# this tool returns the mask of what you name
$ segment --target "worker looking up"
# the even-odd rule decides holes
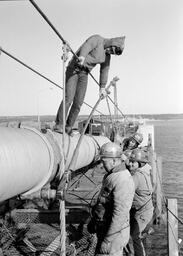
[[[143,244],[141,239],[141,235],[142,231],[146,228],[147,224],[151,221],[153,214],[152,191],[153,191],[152,186],[150,173],[151,171],[151,167],[148,163],[148,155],[146,151],[137,148],[133,150],[131,154],[129,159],[129,163],[127,166],[133,178],[135,185],[135,193],[131,210],[130,211],[130,234],[132,238],[133,242],[134,254],[132,254],[132,250],[130,244],[128,244],[129,253],[126,255],[142,256],[146,256]]]
[[[108,39],[103,38],[99,35],[93,35],[86,40],[78,50],[75,54],[79,57],[74,56],[69,63],[66,70],[65,108],[66,120],[66,132],[71,135],[72,128],[83,104],[88,82],[88,73],[98,64],[100,64],[100,76],[99,80],[100,88],[100,96],[105,97],[106,93],[105,87],[107,83],[110,64],[111,55],[121,55],[124,49],[124,45],[125,37],[119,37]],[[62,133],[63,131],[63,100],[59,107],[56,117],[54,131]]]
[[[122,149],[123,151],[122,156],[123,162],[124,160],[126,164],[128,163],[130,155],[132,150],[138,147],[142,143],[143,139],[143,135],[140,133],[135,133],[129,137],[125,138],[122,137],[118,134],[116,134],[114,138],[114,142],[119,145]]]
[[[100,154],[101,160],[105,169],[107,173],[104,177],[101,190],[99,194],[98,199],[96,204],[92,210],[92,218],[88,226],[88,231],[92,233],[96,232],[98,240],[96,250],[96,255],[108,255],[121,256],[123,252],[123,247],[128,243],[129,237],[129,213],[132,203],[134,195],[134,183],[132,178],[128,170],[123,166],[121,158],[122,150],[120,146],[112,142],[108,142],[101,147]]]
[[[132,150],[136,148],[142,143],[143,139],[143,135],[140,133],[136,133],[134,134],[128,138],[124,139],[123,144],[123,151],[128,150]]]

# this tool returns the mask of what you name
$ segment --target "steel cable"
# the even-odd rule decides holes
[[[50,79],[36,70],[25,63],[8,52],[2,48],[0,48],[0,52],[2,52],[19,63],[30,70],[46,80],[54,85],[59,88],[63,90],[63,86],[62,88],[61,86]],[[87,103],[85,102],[83,103],[92,109],[93,107]],[[102,115],[106,116],[104,114],[97,110],[95,111],[97,112],[101,115]]]
[[[126,115],[125,116],[121,110],[120,110],[118,106],[116,106],[116,105],[109,95],[107,96],[108,98],[114,105],[125,119],[129,122],[129,121]]]
[[[68,47],[72,54],[78,59],[78,57],[72,49],[69,44],[62,36],[51,22],[48,18],[43,12],[40,8],[33,0],[29,0],[30,2],[35,8],[44,19],[49,25],[61,40],[63,44],[67,44]],[[98,81],[97,81],[93,75],[89,72],[89,74],[92,78],[97,84],[99,87],[100,85]],[[119,111],[122,115],[124,118],[125,116],[120,109],[116,106]],[[108,96],[112,103],[115,105],[115,104],[109,96]]]

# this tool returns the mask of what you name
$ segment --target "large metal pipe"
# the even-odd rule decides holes
[[[40,133],[37,129],[25,127],[23,128],[0,127],[0,202],[20,194],[30,194],[37,191],[54,178],[57,170],[54,164],[63,159],[58,159],[58,154],[56,157],[55,150],[56,147],[60,148],[61,156],[62,158],[62,134],[54,133],[50,131],[46,134]],[[101,136],[97,136],[93,137],[85,135],[80,146],[76,160],[72,169],[75,170],[86,166],[92,162],[98,152],[98,148],[110,140],[108,138]],[[79,134],[72,137],[66,135],[65,142],[66,168],[70,165],[73,153],[79,138]],[[51,137],[48,133],[52,135]]]

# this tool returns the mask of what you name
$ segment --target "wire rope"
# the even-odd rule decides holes
[[[44,75],[42,74],[38,71],[28,65],[19,59],[8,52],[2,48],[0,48],[0,52],[2,52],[6,55],[13,59],[22,65],[38,75],[46,80],[57,87],[63,90],[63,87],[53,81]],[[84,104],[88,106],[88,107],[92,109],[93,107],[87,103],[85,101]],[[106,116],[103,113],[97,110],[95,111],[97,112],[101,115]]]
[[[61,40],[63,44],[67,44],[68,47],[72,54],[78,59],[78,57],[75,52],[74,52],[69,44],[62,36],[51,22],[45,14],[41,9],[35,2],[36,1],[30,0],[29,1],[35,8],[39,13],[52,29]],[[97,84],[99,87],[100,85],[99,83],[91,73],[90,71],[89,74],[92,78]],[[125,116],[119,108],[118,106],[117,108],[122,115],[124,118]],[[109,96],[108,96],[110,100],[111,100],[114,105],[115,105],[115,104]]]

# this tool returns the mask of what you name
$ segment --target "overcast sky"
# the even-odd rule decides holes
[[[121,79],[117,82],[118,98],[118,103],[121,110],[124,114],[150,114],[173,113],[183,113],[183,0],[177,0],[53,0],[34,0],[47,16],[62,36],[67,40],[74,51],[91,35],[98,34],[107,38],[116,37],[126,35],[125,50],[121,56],[112,56],[108,82],[116,75]],[[28,0],[13,1],[0,1],[0,46],[5,50],[62,86],[63,80],[62,76],[63,64],[61,59],[62,51],[62,42]],[[0,116],[13,115],[27,115],[48,114],[55,115],[62,98],[62,90],[53,86],[1,52],[0,61]],[[85,101],[92,105],[96,103],[98,96],[98,87],[90,77]],[[98,108],[102,113],[108,114],[106,100]],[[97,65],[91,72],[98,81],[99,75],[99,67]],[[88,114],[91,110],[83,105],[81,114]],[[110,110],[113,111],[113,105]]]

